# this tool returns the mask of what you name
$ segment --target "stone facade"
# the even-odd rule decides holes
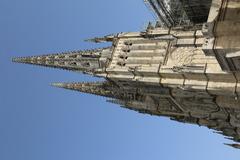
[[[149,25],[147,29],[143,32],[137,32],[121,33],[88,40],[98,43],[105,42],[112,42],[112,46],[94,50],[78,51],[56,54],[28,57],[14,58],[13,61],[63,69],[90,74],[94,76],[106,78],[104,82],[86,83],[55,83],[54,86],[107,97],[109,102],[120,104],[122,107],[148,114],[169,117],[173,120],[186,123],[190,123],[208,127],[236,142],[240,142],[240,54],[240,35],[238,31],[240,30],[240,0],[213,0],[207,22],[199,24],[187,26],[180,26],[165,28]],[[227,144],[233,147],[240,148],[239,144]]]

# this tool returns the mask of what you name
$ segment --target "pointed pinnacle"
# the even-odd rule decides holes
[[[93,42],[98,43],[105,42],[109,42],[113,41],[113,40],[115,36],[114,34],[112,34],[102,37],[97,37],[84,40],[86,42]]]
[[[114,97],[114,93],[113,95],[114,90],[108,83],[108,82],[90,82],[86,83],[52,83],[51,85],[55,87],[67,89],[81,92],[86,93],[88,93],[101,96],[108,97]],[[108,88],[109,86],[110,88]]]
[[[86,42],[90,42],[99,43],[107,41],[109,41],[105,38],[101,38],[95,37],[97,38],[93,38],[84,40]]]
[[[12,58],[12,62],[21,63],[27,63],[31,61],[31,57],[14,57],[16,58]]]
[[[51,83],[51,86],[59,88],[61,88],[74,91],[78,91],[83,92],[82,90],[82,86],[78,84],[81,84],[79,83]]]
[[[78,84],[80,83],[51,83],[51,86],[59,88],[67,89],[72,90],[79,91],[79,85]]]
[[[55,87],[62,88],[66,87],[68,85],[65,83],[51,83],[51,86]]]

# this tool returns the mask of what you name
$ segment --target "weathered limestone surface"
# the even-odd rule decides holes
[[[98,42],[112,42],[112,47],[93,50],[70,52],[59,54],[17,58],[14,59],[15,62],[20,62],[70,70],[90,74],[96,76],[105,78],[107,81],[92,83],[55,83],[54,86],[102,96],[109,98],[109,102],[120,104],[123,107],[143,113],[159,116],[166,116],[176,121],[195,124],[215,130],[236,142],[240,142],[240,51],[240,1],[236,0],[213,0],[208,20],[205,24],[190,26],[184,26],[167,28],[155,27],[150,26],[143,32],[120,33],[115,35],[110,35],[100,38],[95,38],[88,41]],[[237,144],[229,145],[239,149]]]
[[[203,33],[206,38],[205,43],[203,49],[207,55],[215,55],[221,67],[225,71],[239,71],[240,69],[239,64],[240,66],[240,53],[239,55],[240,47],[240,31],[239,33],[240,27],[240,0],[213,0],[212,6],[210,10],[208,21],[203,27]]]

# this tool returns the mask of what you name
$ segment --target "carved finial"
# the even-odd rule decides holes
[[[114,34],[110,34],[112,35],[108,35],[103,37],[97,37],[89,39],[84,40],[87,42],[93,42],[97,43],[106,42],[112,42],[114,40],[115,36]]]
[[[96,38],[86,39],[85,42],[90,42],[99,43],[107,41],[103,38],[102,38],[94,37]]]

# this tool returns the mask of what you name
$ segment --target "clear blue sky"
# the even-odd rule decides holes
[[[100,47],[95,44],[83,42],[86,38],[124,31],[135,31],[142,30],[145,24],[152,19],[152,15],[146,8],[141,0],[0,0],[0,103],[0,160],[129,160],[160,160],[201,160],[206,159],[229,160],[238,160],[240,156],[240,151],[224,146],[222,142],[229,142],[222,137],[203,127],[194,126],[171,121],[166,118],[144,115],[107,103],[104,98],[51,87],[50,82],[90,81],[97,80],[90,77],[72,72],[20,64],[12,64],[11,58],[17,56],[24,56],[60,52],[64,51]]]

